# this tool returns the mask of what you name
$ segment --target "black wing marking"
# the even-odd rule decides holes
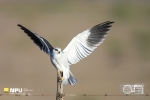
[[[107,34],[107,33],[110,29],[108,28],[110,28],[112,23],[115,23],[113,22],[108,21],[103,23],[102,23],[95,26],[90,29],[90,35],[89,35],[87,40],[87,44],[91,46],[95,46],[101,42],[102,42],[105,37]]]
[[[49,53],[53,50],[53,48],[51,44],[45,39],[42,37],[41,37],[37,34],[32,32],[23,26],[19,24],[16,26],[19,26],[23,31],[24,29],[24,31],[31,39],[31,41],[32,39],[34,43],[38,46],[39,46],[39,48],[48,54]]]
[[[68,62],[71,66],[71,64],[75,64],[92,53],[104,40],[107,35],[107,34],[110,29],[108,29],[112,26],[111,24],[115,22],[106,21],[91,28],[86,30],[81,33],[80,33],[71,40],[71,41],[63,51],[66,52],[68,60]]]

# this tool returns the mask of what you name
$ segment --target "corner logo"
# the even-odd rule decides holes
[[[9,93],[9,88],[4,88],[4,93]]]
[[[132,84],[134,85],[126,84],[128,85],[124,85],[123,84],[122,89],[125,94],[132,94],[130,93],[139,94],[144,94],[144,85],[142,84]]]
[[[28,93],[34,90],[30,90],[27,88],[4,88],[4,93],[16,94],[23,95],[30,95],[30,93]]]

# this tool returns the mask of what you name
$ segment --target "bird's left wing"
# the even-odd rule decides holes
[[[51,53],[49,52],[53,50],[53,49],[52,45],[45,39],[42,37],[41,37],[37,34],[32,32],[23,26],[19,24],[17,26],[21,27],[22,31],[23,29],[24,31],[31,39],[31,41],[32,39],[34,43],[38,46],[39,46],[39,48],[48,54]]]
[[[71,40],[71,41],[63,51],[64,52],[67,54],[68,62],[70,65],[73,64],[77,63],[78,62],[82,59],[86,57],[92,53],[92,51],[98,47],[96,46],[98,46],[102,43],[105,38],[105,35],[106,37],[108,30],[109,32],[109,28],[110,28],[112,23],[113,23],[115,22],[106,21],[106,22],[99,24],[91,28],[86,30],[79,34]]]

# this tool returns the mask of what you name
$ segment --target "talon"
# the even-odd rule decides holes
[[[63,81],[64,79],[64,77],[61,77],[60,80]]]
[[[64,79],[64,77],[59,77],[61,76],[58,77],[60,82],[62,82]]]
[[[60,70],[56,70],[58,71],[58,77],[60,82],[62,82],[64,79],[63,74]]]

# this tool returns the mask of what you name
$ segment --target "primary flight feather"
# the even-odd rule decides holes
[[[107,34],[110,29],[112,23],[114,23],[115,22],[107,21],[106,21],[82,32],[83,33],[80,33],[71,40],[71,41],[63,51],[59,48],[53,48],[53,46],[45,39],[37,34],[30,31],[30,30],[19,24],[18,25],[33,41],[39,48],[49,55],[50,55],[50,57],[51,61],[55,68],[63,73],[63,77],[64,79],[62,81],[63,84],[68,84],[73,85],[77,83],[77,81],[74,77],[70,70],[70,66],[71,64],[75,64],[92,53],[97,47],[98,46],[102,43],[105,38]]]

